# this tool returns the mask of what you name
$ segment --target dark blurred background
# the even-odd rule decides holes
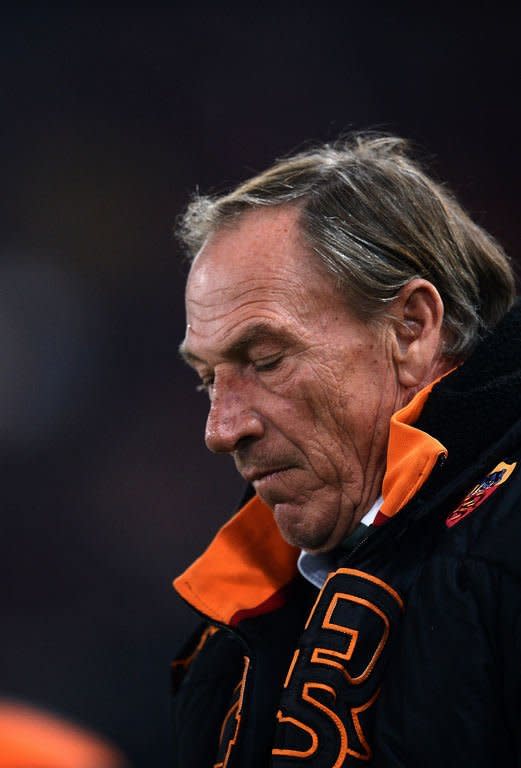
[[[159,8],[21,9],[3,11],[0,35],[2,215],[0,233],[0,429],[2,605],[0,695],[13,697],[73,718],[119,744],[137,768],[169,765],[168,683],[170,658],[197,621],[171,590],[171,580],[200,552],[234,505],[242,487],[227,460],[207,455],[201,438],[207,404],[175,353],[183,332],[183,264],[172,234],[173,223],[197,184],[203,192],[222,189],[263,168],[275,158],[314,140],[329,140],[350,129],[379,129],[400,134],[418,143],[436,176],[447,181],[476,219],[498,238],[513,258],[519,258],[519,15],[507,8],[420,6],[413,10],[398,4],[255,4],[234,7],[200,3]]]

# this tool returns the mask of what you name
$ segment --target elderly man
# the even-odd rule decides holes
[[[285,159],[223,197],[195,199],[184,217],[181,233],[192,259],[186,290],[187,327],[180,353],[197,373],[210,402],[205,441],[211,451],[229,453],[249,487],[242,507],[217,535],[210,547],[175,583],[177,591],[203,616],[204,624],[174,664],[175,695],[174,714],[177,764],[183,768],[378,766],[408,768],[516,765],[521,758],[519,740],[521,612],[520,407],[521,312],[514,307],[514,281],[508,259],[491,237],[471,221],[451,195],[422,171],[400,139],[359,135]]]

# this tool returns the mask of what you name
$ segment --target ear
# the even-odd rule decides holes
[[[392,306],[394,321],[393,357],[400,384],[407,389],[420,388],[441,375],[449,366],[444,363],[441,353],[443,337],[442,326],[444,314],[443,302],[435,286],[427,280],[415,278],[402,288]]]

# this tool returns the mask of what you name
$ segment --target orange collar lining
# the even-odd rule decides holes
[[[266,612],[282,601],[281,590],[294,578],[299,550],[282,540],[271,509],[256,495],[221,529],[205,553],[174,581],[174,586],[181,596],[198,610],[209,618],[225,624],[236,623],[247,611],[253,615],[262,611],[254,610],[263,606]],[[277,592],[281,598],[273,603]]]
[[[447,455],[447,450],[443,444],[435,438],[412,425],[416,422],[433,388],[444,377],[439,377],[417,393],[410,402],[391,416],[387,456],[387,467],[383,481],[382,494],[384,500],[380,513],[386,518],[391,517],[404,507],[424,484],[441,455]]]

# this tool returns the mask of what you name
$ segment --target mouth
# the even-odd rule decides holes
[[[256,490],[271,481],[280,477],[285,473],[294,468],[290,466],[282,466],[262,470],[258,469],[253,469],[242,472],[244,478],[254,486]]]

